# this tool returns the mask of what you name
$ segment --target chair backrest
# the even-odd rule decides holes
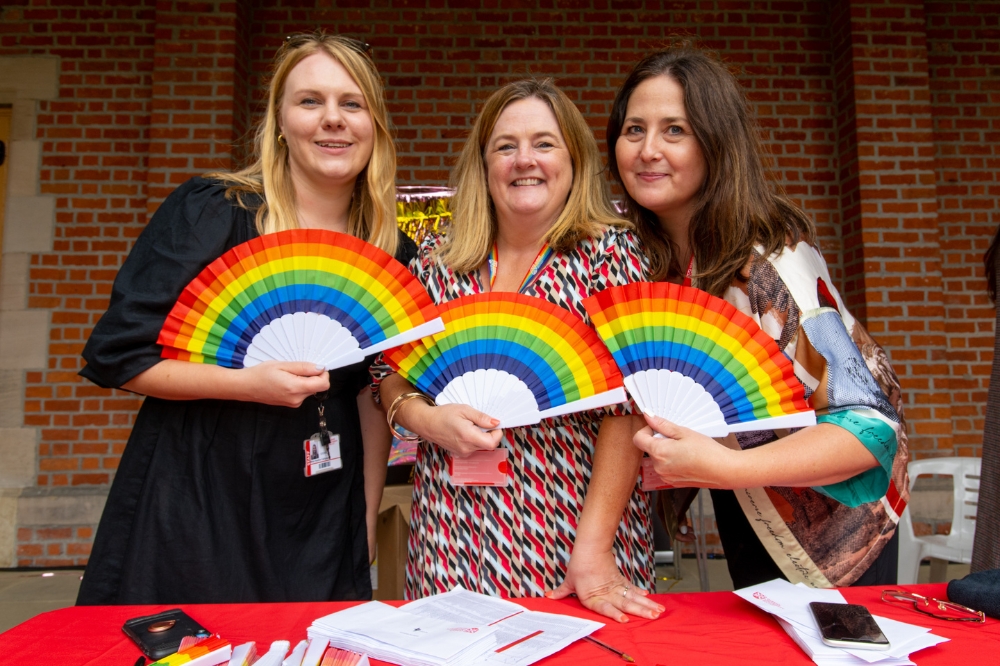
[[[908,464],[908,471],[911,492],[918,476],[932,474],[953,476],[953,511],[951,531],[947,538],[946,546],[971,550],[975,531],[975,521],[977,512],[981,465],[981,458],[965,457],[945,457],[913,461]]]

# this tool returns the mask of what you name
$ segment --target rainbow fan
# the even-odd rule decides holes
[[[163,357],[235,368],[254,366],[268,360],[307,361],[332,369],[356,363],[368,356],[444,329],[436,307],[424,289],[402,264],[378,248],[352,236],[325,230],[299,229],[265,235],[236,246],[208,265],[184,290],[165,321],[158,338]]]
[[[734,432],[803,427],[816,424],[815,414],[804,399],[804,387],[794,375],[792,364],[774,341],[749,317],[724,300],[694,288],[667,283],[634,283],[600,292],[583,301],[597,331],[607,345],[625,376],[624,383],[639,408],[714,438]]]
[[[387,362],[419,389],[434,397],[437,404],[467,404],[498,419],[502,428],[535,424],[544,418],[615,404],[627,400],[620,373],[612,357],[595,332],[573,313],[539,298],[504,292],[463,297],[439,306],[441,317],[445,323],[445,331],[387,352]]]

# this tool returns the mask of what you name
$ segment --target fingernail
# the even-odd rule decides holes
[[[319,370],[325,370],[325,366],[321,364],[316,364],[316,369]]]
[[[543,595],[547,598],[551,598],[552,596],[552,592],[550,591],[546,591]]]

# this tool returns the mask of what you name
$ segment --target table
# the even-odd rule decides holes
[[[642,666],[704,664],[812,664],[770,616],[729,592],[654,595],[667,610],[657,621],[634,619],[625,624],[609,623],[593,636],[628,653]],[[22,666],[132,666],[140,653],[119,629],[127,618],[155,613],[174,606],[111,606],[107,607],[75,607],[44,613],[0,635],[0,663]],[[305,629],[315,619],[353,604],[333,602],[311,603],[204,605],[181,606],[196,620],[237,644],[253,640],[266,650],[272,640],[286,639],[293,645],[305,637]],[[880,588],[846,588],[841,590],[848,602],[864,604],[877,614],[933,628],[933,632],[953,640],[914,654],[914,661],[920,666],[966,664],[970,666],[1000,665],[1000,621],[988,618],[985,626],[941,621],[880,602]],[[577,666],[625,664],[613,656],[588,642],[579,642],[538,663],[548,666],[568,665]],[[557,601],[545,599],[518,599],[518,603],[535,610],[600,619],[573,599]],[[945,584],[901,586],[925,595],[945,598]]]

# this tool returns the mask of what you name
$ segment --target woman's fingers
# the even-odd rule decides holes
[[[495,428],[500,423],[495,419],[466,405],[444,405],[433,408],[434,416],[432,421],[428,420],[428,426],[433,422],[432,430],[427,433],[418,433],[458,457],[465,457],[477,451],[496,449],[502,437],[502,431]]]
[[[604,597],[598,596],[590,598],[584,602],[584,606],[593,611],[621,623],[628,623],[628,617],[625,613],[614,605],[611,601]]]
[[[499,420],[482,412],[469,407],[465,410],[464,414],[468,419],[478,427],[487,430],[491,430],[495,429],[499,426],[500,422]]]
[[[664,612],[665,608],[656,602],[648,598],[648,592],[639,588],[629,587],[623,596],[624,602],[620,609],[629,614],[642,617],[649,619],[656,619]]]
[[[627,622],[629,615],[651,619],[656,619],[664,612],[665,608],[647,597],[648,592],[624,583],[614,587],[611,591],[593,596],[583,600],[583,604],[591,610],[622,623]]]
[[[298,407],[311,395],[329,390],[329,375],[325,369],[308,362],[276,362],[270,361],[238,371],[246,374],[250,400],[266,404],[290,407]]]
[[[643,415],[647,423],[652,430],[667,438],[674,439],[678,439],[682,437],[687,429],[677,425],[672,422],[649,413],[644,413]]]

